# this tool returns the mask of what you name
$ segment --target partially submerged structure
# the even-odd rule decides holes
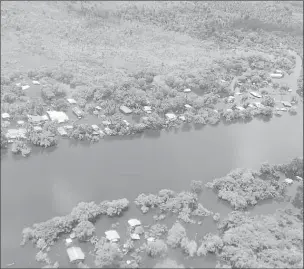
[[[281,73],[273,73],[269,75],[271,76],[269,77],[273,78],[277,78],[278,79],[283,77],[283,74]]]
[[[50,119],[46,116],[48,115],[38,116],[40,115],[28,115],[28,119],[29,123],[33,124],[34,125],[40,125],[44,123]]]
[[[6,134],[7,139],[25,139],[26,137],[27,130],[22,128],[18,129],[9,129]]]
[[[191,91],[191,89],[187,88],[188,89],[184,89],[184,93],[190,93]]]
[[[149,114],[153,111],[152,110],[151,106],[144,106],[144,111]]]
[[[69,98],[66,100],[71,104],[76,104],[77,102],[75,99]]]
[[[108,230],[110,231],[106,231],[105,233],[107,240],[109,240],[111,242],[118,242],[120,239],[120,237],[117,231],[115,230]]]
[[[10,117],[11,116],[7,113],[2,113],[1,117],[3,118],[1,119],[9,119]]]
[[[140,226],[141,224],[141,222],[137,219],[130,219],[129,221],[128,219],[128,224],[132,227]]]
[[[80,247],[69,247],[71,248],[67,248],[67,253],[69,257],[70,262],[73,263],[77,262],[82,261],[85,259],[85,256]]]
[[[282,101],[282,104],[286,107],[292,107],[291,103],[287,101]]]
[[[177,118],[175,114],[171,113],[169,113],[165,114],[165,115],[167,119],[167,120],[172,121],[176,120],[176,118]]]
[[[82,118],[84,114],[82,110],[80,108],[76,107],[75,106],[72,110],[75,115],[79,118]]]
[[[262,96],[262,95],[256,92],[252,91],[251,90],[250,94],[255,97],[257,98],[261,98]]]
[[[184,107],[188,109],[192,109],[192,106],[188,104],[185,104]]]
[[[119,108],[122,113],[127,114],[131,114],[132,112],[132,110],[126,106],[122,105],[123,106],[119,106],[121,107]]]
[[[47,113],[49,117],[52,121],[58,121],[58,123],[60,123],[67,122],[69,119],[65,112],[59,111],[47,111]]]
[[[68,133],[66,131],[64,127],[58,127],[57,129],[58,133],[62,136],[67,136]]]
[[[289,178],[287,178],[286,177],[285,182],[290,185],[291,184],[293,183],[293,180]]]
[[[92,129],[97,132],[99,132],[100,129],[97,125],[93,124],[95,125],[91,125]]]

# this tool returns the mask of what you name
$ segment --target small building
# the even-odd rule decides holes
[[[233,112],[233,110],[232,109],[228,109],[225,111],[229,112]]]
[[[140,236],[137,234],[134,233],[130,235],[131,239],[136,240],[140,240]]]
[[[18,120],[20,121],[17,121],[17,125],[20,126],[22,126],[26,123],[22,120]]]
[[[241,111],[244,111],[245,109],[245,108],[241,106],[238,106],[235,108]]]
[[[65,245],[68,247],[72,245],[73,240],[71,238],[67,238],[65,241]]]
[[[283,71],[282,70],[278,70],[278,68],[275,72],[275,73],[282,74],[283,74]]]
[[[192,109],[192,106],[188,104],[185,104],[184,107],[188,109]]]
[[[42,132],[42,127],[38,126],[34,126],[33,128],[35,132]]]
[[[254,105],[258,108],[260,108],[265,107],[259,102],[254,102]]]
[[[85,256],[80,247],[71,247],[67,249],[67,253],[69,257],[71,263],[77,262],[79,261],[83,261],[85,258]]]
[[[286,177],[285,182],[290,185],[291,184],[293,183],[293,180],[289,178],[287,178]]]
[[[262,96],[262,95],[256,92],[252,91],[251,90],[250,94],[255,97],[257,98],[261,98]]]
[[[127,127],[128,126],[131,124],[127,121],[127,120],[123,120],[123,121]]]
[[[30,86],[28,85],[23,85],[25,86],[21,86],[22,90],[26,90],[30,88]]]
[[[92,129],[95,131],[99,131],[100,128],[96,125],[94,124],[95,125],[91,125]]]
[[[235,95],[242,95],[242,92],[235,92]]]
[[[110,231],[106,231],[105,233],[107,240],[109,240],[111,242],[118,242],[120,238],[120,237],[117,231],[113,230],[108,230]]]
[[[62,136],[67,136],[67,134],[68,134],[64,128],[65,127],[58,127],[57,129],[58,133]]]
[[[11,116],[7,113],[2,113],[1,117],[3,118],[1,119],[9,119],[10,117]]]
[[[82,110],[80,108],[76,107],[75,106],[72,110],[75,115],[79,118],[82,118],[84,114]]]
[[[289,87],[288,92],[292,92],[292,89],[290,88]]]
[[[187,88],[188,89],[184,89],[184,93],[190,93],[191,91],[191,89]]]
[[[122,113],[127,114],[131,114],[132,112],[132,110],[126,106],[122,105],[123,106],[119,106],[121,107],[119,108]]]
[[[33,80],[32,83],[34,85],[40,85],[40,82],[35,80]]]
[[[233,96],[229,96],[227,100],[230,104],[232,102],[235,100],[235,97]]]
[[[255,108],[255,105],[250,103],[248,106],[248,107],[253,108]]]
[[[105,126],[107,126],[111,124],[111,122],[107,120],[103,121],[102,120],[102,124]]]
[[[296,179],[300,181],[303,181],[303,178],[299,176],[296,176]]]
[[[38,116],[28,115],[28,119],[30,123],[34,125],[38,125],[42,124],[46,121],[44,117],[40,116]]]
[[[167,113],[166,115],[165,113],[166,118],[171,121],[177,120],[175,119],[177,118],[175,114],[171,113]]]
[[[73,231],[70,235],[71,240],[72,239],[75,239],[76,237],[75,231],[74,233]]]
[[[74,127],[71,125],[66,125],[62,127],[65,128],[67,130],[72,130]]]
[[[186,120],[185,116],[181,115],[180,117],[179,115],[179,119],[183,121],[187,121]]]
[[[106,136],[105,135],[105,133],[101,130],[99,130],[99,135],[102,137]]]
[[[9,139],[25,139],[26,137],[27,130],[25,129],[19,128],[21,129],[9,129],[6,134],[6,137]]]
[[[95,108],[98,112],[99,111],[102,109],[100,106],[96,106]]]
[[[135,219],[130,219],[129,221],[128,219],[128,224],[132,227],[140,226],[141,224],[141,222],[139,220]]]
[[[146,239],[148,240],[146,241],[151,242],[155,242],[155,238],[154,237],[150,237]]]
[[[152,110],[151,106],[144,106],[144,111],[147,112],[152,112]]]
[[[71,104],[76,104],[77,102],[75,99],[69,98],[66,100]]]
[[[282,101],[282,104],[286,107],[292,107],[291,103],[287,101]]]
[[[47,111],[47,113],[49,117],[52,121],[58,121],[58,123],[62,123],[68,121],[69,119],[65,112],[59,111]]]
[[[273,78],[277,78],[278,79],[283,77],[283,74],[278,73],[280,74],[274,73],[270,74],[270,77]]]
[[[280,111],[287,112],[289,110],[286,108],[281,108]]]

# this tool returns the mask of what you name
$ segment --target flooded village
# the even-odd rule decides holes
[[[303,268],[303,3],[294,1],[266,1],[257,3],[252,1],[163,1],[158,2],[122,1],[118,2],[96,1],[4,1],[1,5],[1,262],[1,268],[259,268]]]

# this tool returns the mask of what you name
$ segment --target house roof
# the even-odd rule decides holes
[[[71,247],[67,249],[67,251],[70,261],[71,262],[79,260],[84,260],[85,258],[85,256],[80,247]]]
[[[141,225],[141,222],[139,220],[135,219],[130,219],[129,221],[128,219],[128,224],[132,227],[133,227]]]
[[[75,99],[69,98],[66,100],[71,104],[76,104],[77,103]]]
[[[2,113],[2,118],[9,118],[11,116],[7,113]]]
[[[121,107],[120,105],[120,110],[125,113],[128,114],[132,113],[132,110],[129,108],[123,105]]]
[[[110,241],[116,241],[120,239],[120,237],[117,231],[113,230],[110,230],[105,232],[106,238]]]
[[[51,120],[53,121],[57,120],[60,123],[70,120],[69,119],[65,112],[59,111],[47,111],[48,114]]]
[[[131,237],[131,239],[135,240],[139,240],[140,238],[141,237],[137,234],[134,233],[130,235]]]

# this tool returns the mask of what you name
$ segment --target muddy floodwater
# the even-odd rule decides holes
[[[110,137],[96,144],[78,143],[66,139],[60,140],[57,148],[44,150],[34,149],[30,158],[15,156],[8,152],[1,155],[1,267],[14,262],[13,267],[42,267],[34,261],[36,251],[30,244],[24,248],[19,247],[22,229],[35,223],[45,221],[55,216],[68,214],[78,202],[111,200],[125,197],[132,202],[141,192],[152,193],[165,188],[177,191],[187,190],[191,180],[201,180],[205,183],[215,178],[224,176],[231,170],[238,167],[257,169],[262,162],[283,163],[297,156],[303,156],[303,105],[299,102],[296,116],[290,116],[287,112],[280,118],[274,117],[268,122],[256,119],[248,123],[226,125],[221,123],[217,126],[206,126],[199,130],[183,128],[179,130],[156,132],[147,132],[140,137]],[[205,207],[225,217],[231,209],[228,205],[218,200],[215,194],[205,189],[201,196],[200,201]],[[198,267],[209,267],[215,265],[215,257],[210,255],[202,259],[184,260],[180,250],[178,256],[175,252],[171,257],[186,265]],[[152,216],[143,216],[132,203],[129,210],[120,220],[123,224],[129,217],[139,217],[145,225],[150,224]],[[188,235],[193,239],[197,230],[202,234],[217,231],[213,220],[206,220],[203,225],[189,230]],[[58,260],[61,266],[69,266],[63,244],[59,244],[50,255],[53,261]],[[258,205],[254,210],[254,214],[274,212],[281,205],[274,202]],[[97,236],[101,236],[117,219],[102,218],[97,224]],[[92,266],[92,258],[89,254],[86,263]],[[154,266],[155,262],[148,260],[146,266]],[[291,85],[296,90],[296,80],[292,79]]]

